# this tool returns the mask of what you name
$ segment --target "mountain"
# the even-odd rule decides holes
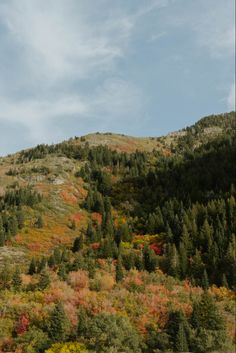
[[[94,340],[99,330],[112,330],[104,342],[97,343],[101,352],[107,352],[116,344],[121,345],[125,352],[166,352],[189,350],[193,352],[203,352],[210,347],[221,352],[231,352],[233,348],[225,332],[232,336],[236,261],[235,255],[236,213],[236,172],[235,165],[236,149],[235,132],[236,124],[235,112],[204,117],[194,125],[161,137],[140,138],[110,133],[97,133],[71,139],[54,145],[42,145],[0,158],[0,308],[6,308],[0,314],[0,347],[3,351],[21,348],[21,352],[42,352],[54,342],[78,341],[86,346],[80,349],[95,351]],[[199,315],[202,308],[219,312],[210,322],[202,322]],[[86,326],[80,328],[80,322],[87,322],[90,333],[86,333]],[[132,338],[127,344],[126,330]],[[119,332],[116,342],[111,340]],[[141,333],[142,340],[138,338],[137,332]],[[54,320],[58,326],[53,328]],[[44,323],[46,317],[49,324]]]

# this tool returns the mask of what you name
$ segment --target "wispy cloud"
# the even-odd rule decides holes
[[[94,120],[94,124],[99,123],[101,127],[109,126],[112,120],[131,117],[141,117],[142,106],[143,102],[141,91],[131,82],[127,79],[120,79],[116,67],[117,63],[124,58],[128,50],[128,44],[138,21],[144,16],[154,10],[167,5],[168,0],[153,0],[141,2],[131,9],[125,6],[111,6],[108,0],[99,1],[99,12],[92,1],[60,0],[56,1],[50,0],[45,3],[40,0],[8,0],[0,3],[0,22],[5,34],[5,39],[0,41],[6,61],[13,53],[12,67],[0,64],[0,72],[2,79],[0,86],[0,121],[14,122],[24,124],[30,133],[29,137],[33,142],[38,142],[42,139],[52,138],[55,131],[49,129],[51,122],[63,116],[65,121],[76,116],[78,126],[89,118]],[[91,88],[83,90],[84,80],[89,80]]]

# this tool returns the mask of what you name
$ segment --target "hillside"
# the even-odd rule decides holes
[[[111,352],[117,343],[117,352],[144,352],[180,352],[184,350],[196,353],[216,351],[233,353],[234,332],[234,306],[236,259],[236,200],[236,167],[235,112],[210,116],[200,120],[194,125],[162,137],[139,138],[109,133],[97,133],[71,139],[55,145],[40,145],[0,159],[0,348],[4,352],[43,352],[55,342],[79,342],[83,345],[76,352]],[[213,316],[211,323],[201,318],[201,310]],[[102,340],[97,332],[107,331],[107,337]]]

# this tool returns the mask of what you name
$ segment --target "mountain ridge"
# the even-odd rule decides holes
[[[230,129],[235,129],[235,113],[233,110],[232,112],[220,114],[213,114],[200,119],[191,125],[175,131],[170,132],[165,135],[159,136],[150,136],[142,137],[126,135],[121,133],[109,132],[95,132],[84,135],[72,137],[59,143],[42,144],[48,146],[53,145],[57,145],[61,143],[74,143],[80,145],[87,143],[91,146],[106,145],[110,148],[122,152],[132,153],[136,150],[151,152],[154,149],[160,150],[163,148],[169,148],[173,144],[175,145],[181,137],[185,136],[190,132],[196,130],[195,134],[202,134],[212,138],[220,135]],[[0,157],[0,161],[7,157],[14,156],[22,151],[19,151],[15,153]],[[36,146],[21,150],[24,151],[32,150]]]

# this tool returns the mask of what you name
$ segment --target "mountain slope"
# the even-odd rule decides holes
[[[90,352],[100,351],[109,352],[116,347],[130,353],[176,352],[184,349],[196,353],[216,350],[229,353],[233,351],[236,254],[236,173],[234,163],[236,151],[235,126],[235,114],[228,114],[204,118],[191,127],[161,138],[139,138],[110,134],[93,134],[63,142],[56,145],[41,145],[0,159],[0,347],[1,351],[42,353],[57,341],[61,343],[47,352],[57,352],[63,344],[75,347],[78,342],[85,345]]]

